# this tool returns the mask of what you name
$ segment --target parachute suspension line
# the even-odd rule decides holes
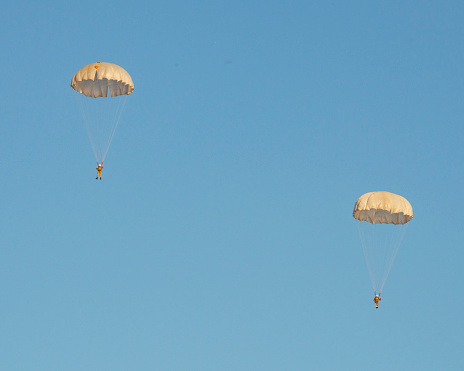
[[[79,106],[95,158],[98,163],[102,163],[105,159],[111,143],[113,139],[119,122],[127,100],[127,95],[110,98],[111,97],[102,97],[94,98],[81,95],[76,97],[79,101]]]
[[[99,97],[97,98],[90,98],[89,104],[92,111],[94,115],[91,125],[93,129],[93,133],[90,135],[95,136],[95,139],[99,145],[97,145],[97,154],[98,158],[97,162],[101,163],[102,159],[102,145],[101,138],[103,137],[104,133],[105,126],[107,125],[106,121],[106,117],[105,110],[101,109],[97,109],[97,104],[103,105],[103,108],[106,108],[104,104],[104,98]]]
[[[376,293],[381,293],[390,271],[406,231],[406,225],[389,225],[380,223],[374,224],[366,222],[358,223],[358,230],[367,266],[373,289]]]
[[[370,263],[371,260],[369,256],[368,247],[372,241],[368,241],[369,237],[368,239],[367,233],[365,233],[363,229],[361,224],[357,224],[360,238],[363,250],[366,263],[371,281],[372,287],[375,293],[376,291],[376,286],[374,276],[372,269],[373,269]]]
[[[117,109],[112,112],[114,112],[114,116],[111,121],[113,123],[110,129],[111,134],[107,143],[105,147],[106,148],[102,155],[102,163],[106,157],[108,151],[113,139],[118,125],[122,115],[122,113],[124,110],[127,99],[127,95],[122,96],[110,98],[106,98],[109,99],[116,99],[118,100],[118,104]]]
[[[380,292],[381,292],[388,276],[393,264],[400,246],[405,234],[408,224],[398,226],[396,225],[392,227],[400,229],[392,236],[392,240],[390,242],[391,246],[393,246],[393,250],[388,258],[386,262],[383,279],[380,288]]]
[[[85,109],[84,109],[82,97],[78,96],[80,97],[75,96],[78,101],[79,106],[85,125],[87,133],[88,136],[91,144],[92,150],[96,159],[96,160],[98,164],[98,159],[97,148],[95,143],[92,137],[91,132],[89,126],[89,120],[87,117]]]
[[[105,138],[106,127],[108,126],[109,117],[107,112],[109,111],[107,103],[106,98],[102,97],[96,98],[87,98],[85,103],[88,107],[93,115],[93,121],[89,123],[91,135],[92,138],[96,143],[97,162],[101,163],[104,146],[104,142],[102,142],[102,139]]]

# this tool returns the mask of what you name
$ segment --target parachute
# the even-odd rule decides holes
[[[106,156],[109,148],[112,141],[128,96],[134,91],[134,85],[130,76],[123,68],[117,65],[110,63],[97,62],[88,65],[80,69],[73,77],[71,82],[71,86],[76,92],[80,93],[78,99],[93,151],[97,162],[102,163]]]
[[[380,294],[387,278],[406,230],[407,224],[413,217],[413,212],[411,204],[403,197],[389,192],[370,192],[361,196],[356,202],[353,213],[353,217],[359,221],[358,227],[362,245],[372,284],[373,290],[378,294]]]

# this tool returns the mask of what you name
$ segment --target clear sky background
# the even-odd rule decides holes
[[[2,370],[397,370],[464,370],[462,299],[463,231],[463,127],[464,3],[460,1],[165,1],[60,2],[43,0],[3,2],[0,8],[0,63],[2,74],[0,96],[0,360]],[[135,84],[107,157],[102,181],[96,181],[95,161],[70,81],[77,69],[95,61],[113,62],[128,70]],[[383,291],[379,310],[375,309],[372,290],[352,210],[358,196],[381,189],[399,194],[410,200],[415,212]]]

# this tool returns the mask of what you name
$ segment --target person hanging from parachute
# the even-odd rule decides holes
[[[379,301],[381,301],[380,293],[377,295],[375,291],[375,296],[373,301],[374,301],[376,305],[376,309],[378,309],[379,305]]]
[[[134,85],[131,76],[121,67],[111,63],[97,62],[85,66],[75,73],[71,82],[71,86],[76,92],[80,93],[78,99],[90,141],[97,163],[97,178],[101,177],[104,161],[113,138],[125,105],[126,99],[134,90]]]
[[[411,204],[404,197],[388,192],[370,192],[361,196],[356,202],[353,213],[353,217],[359,221],[358,226],[364,253],[375,297],[374,302],[377,309],[381,300],[381,293],[406,230],[407,223],[413,218],[413,210]]]
[[[103,163],[99,164],[97,161],[97,165],[96,169],[97,171],[97,175],[96,179],[98,180],[99,175],[100,176],[100,180],[102,179],[101,177],[102,171],[104,167],[103,168]]]

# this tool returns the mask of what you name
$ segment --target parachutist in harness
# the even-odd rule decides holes
[[[378,309],[379,305],[379,301],[381,301],[380,292],[378,296],[375,292],[375,298],[372,300],[374,301],[376,305],[376,309]]]
[[[103,165],[103,161],[100,165],[97,160],[97,165],[96,169],[97,171],[97,175],[96,179],[98,179],[98,177],[100,177],[100,181],[101,179],[102,169],[104,168]]]

